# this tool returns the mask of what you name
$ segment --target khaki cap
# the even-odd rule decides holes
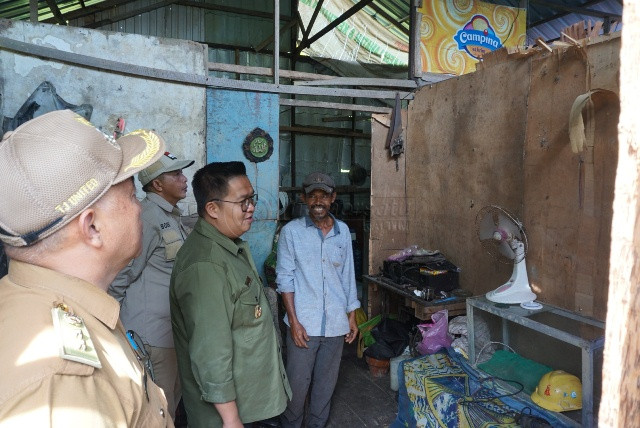
[[[81,116],[69,110],[59,110],[42,115],[23,124],[15,130],[6,133],[0,144],[0,240],[12,246],[25,246],[30,245],[56,232],[105,194],[110,187],[129,178],[157,160],[165,150],[164,140],[154,132],[146,130],[137,130],[116,139],[106,135]]]
[[[172,153],[166,152],[154,163],[140,172],[138,177],[143,187],[144,186],[162,174],[168,172],[180,170],[190,166],[195,162],[192,160],[187,160],[177,159]]]

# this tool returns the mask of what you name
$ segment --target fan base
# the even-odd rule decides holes
[[[541,303],[533,301],[529,301],[531,302],[524,302],[519,305],[524,309],[531,310],[539,310],[543,308],[543,306]]]
[[[532,292],[528,282],[520,281],[509,281],[493,291],[486,293],[486,298],[491,301],[498,303],[513,304],[519,304],[533,301],[537,298],[536,294]]]

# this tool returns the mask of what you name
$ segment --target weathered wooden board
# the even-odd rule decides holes
[[[576,154],[572,152],[569,139],[569,113],[575,98],[587,91],[587,64],[583,48],[557,49],[551,54],[531,59],[531,84],[525,144],[524,184],[524,222],[527,227],[530,247],[527,259],[530,283],[541,300],[602,319],[606,317],[606,301],[613,191],[617,153],[618,98],[613,92],[609,96],[594,94],[594,117],[583,114],[589,142],[583,152]],[[606,82],[599,76],[599,82],[606,87],[615,86],[615,82]],[[592,59],[587,46],[586,57]]]
[[[371,216],[369,256],[369,274],[377,274],[382,266],[383,260],[390,255],[408,246],[407,236],[408,226],[407,222],[408,214],[405,181],[406,176],[405,171],[406,156],[402,153],[397,162],[389,156],[389,151],[384,148],[390,124],[390,115],[373,114],[371,125],[372,139],[371,146],[372,156],[371,167],[374,172],[371,176]],[[406,111],[403,111],[403,123],[406,128],[407,120]]]

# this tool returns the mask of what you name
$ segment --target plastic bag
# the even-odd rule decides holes
[[[401,262],[412,257],[417,256],[431,256],[439,253],[439,250],[427,250],[422,248],[417,245],[412,245],[398,252],[397,252],[386,258],[387,261],[394,261]]]
[[[423,355],[428,354],[432,354],[444,347],[448,347],[452,344],[452,339],[448,333],[448,311],[445,309],[434,313],[431,317],[432,323],[421,324],[417,326],[422,335],[422,341],[418,344],[416,348],[419,353]]]

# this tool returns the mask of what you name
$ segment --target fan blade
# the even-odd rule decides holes
[[[488,212],[482,216],[481,220],[478,226],[478,236],[480,240],[490,239],[493,240],[493,235],[497,228],[498,224],[498,218],[493,217],[494,212]]]
[[[515,259],[516,254],[515,253],[508,242],[504,241],[501,241],[501,243],[498,247],[498,249],[502,255],[503,255],[511,260]]]
[[[499,227],[504,230],[513,238],[520,240],[522,240],[520,224],[515,223],[515,220],[500,212],[498,223]]]

